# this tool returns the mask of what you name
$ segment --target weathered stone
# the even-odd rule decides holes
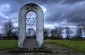
[[[28,3],[30,4],[27,4],[22,7],[21,8],[19,12],[19,32],[18,43],[18,47],[23,48],[23,44],[26,37],[26,14],[30,11],[34,11],[36,14],[36,40],[38,43],[39,47],[41,47],[43,43],[43,41],[44,37],[43,39],[44,34],[43,36],[44,23],[44,15],[42,10],[41,7],[36,4],[32,3]]]

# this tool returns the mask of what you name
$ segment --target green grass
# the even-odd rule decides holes
[[[65,46],[72,49],[82,52],[85,52],[85,41],[77,41],[65,40],[44,40],[44,44],[53,44]],[[18,47],[17,46],[18,43],[17,40],[0,40],[0,49],[5,49]]]
[[[5,49],[17,47],[17,42],[18,44],[17,40],[0,40],[0,49]]]
[[[60,45],[73,49],[77,51],[84,52],[85,54],[85,41],[77,41],[65,40],[45,40],[44,44],[53,44]]]

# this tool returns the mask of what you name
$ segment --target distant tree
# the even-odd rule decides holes
[[[51,30],[51,34],[53,38],[54,37],[57,39],[62,39],[62,34],[63,28],[61,27],[55,27],[55,28]]]
[[[85,24],[83,23],[81,23],[77,25],[77,29],[76,34],[77,37],[81,38],[82,36],[83,30],[85,34]]]
[[[51,36],[54,37],[56,36],[56,32],[55,29],[52,29],[51,32]]]
[[[58,27],[57,29],[57,33],[58,39],[62,39],[62,34],[63,28],[62,27]]]
[[[48,36],[48,32],[47,29],[44,28],[44,36],[47,37]]]
[[[13,24],[11,20],[9,20],[9,21],[4,23],[3,27],[3,31],[9,40],[11,38],[13,29]]]
[[[18,39],[18,27],[14,27],[13,29],[12,36],[13,39]]]
[[[44,28],[44,35],[45,39],[49,38],[49,28]]]
[[[81,29],[82,27],[82,32],[83,32],[85,36],[85,23],[81,23],[80,26],[82,26]]]
[[[72,32],[70,28],[69,27],[65,27],[66,31],[66,35],[67,35],[66,39],[70,39],[70,35]]]

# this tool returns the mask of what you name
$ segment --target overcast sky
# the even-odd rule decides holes
[[[18,24],[18,14],[21,7],[27,3],[31,3],[29,2],[34,3],[38,4],[41,8],[42,6],[42,8],[44,12],[45,27],[47,27],[52,26],[50,27],[59,26],[68,26],[72,27],[79,23],[85,23],[85,0],[0,0],[0,28],[4,23],[5,22],[6,22],[11,19],[15,26],[19,25]]]

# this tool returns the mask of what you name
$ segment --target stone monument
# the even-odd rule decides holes
[[[38,47],[42,47],[43,43],[44,35],[43,36],[44,23],[44,16],[43,11],[39,5],[32,3],[28,3],[30,4],[24,4],[26,5],[22,6],[19,12],[19,22],[18,20],[19,24],[18,26],[19,26],[18,32],[19,30],[18,43],[18,47],[23,48],[25,39],[26,39],[26,14],[31,11],[35,12],[36,14],[36,40],[38,44]],[[28,42],[27,44],[29,44]],[[26,48],[27,48],[27,47],[26,46]]]

